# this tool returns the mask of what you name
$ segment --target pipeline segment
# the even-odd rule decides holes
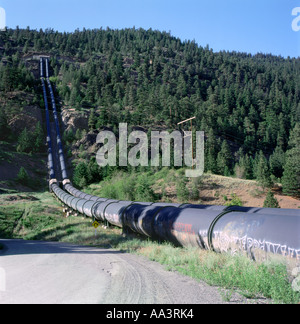
[[[64,157],[63,150],[62,142],[60,133],[58,116],[56,107],[54,94],[53,91],[50,80],[49,79],[49,65],[48,58],[46,58],[46,79],[51,99],[51,101],[53,112],[54,120],[55,122],[57,139],[58,153],[62,177],[63,180],[68,179],[67,174],[66,166]]]
[[[300,218],[294,215],[285,215],[273,213],[254,213],[232,212],[227,212],[212,223],[209,230],[209,241],[212,247],[216,252],[239,251],[243,251],[254,260],[259,261],[266,259],[269,256],[276,255],[285,258],[295,266],[299,265],[300,257]]]
[[[76,189],[67,181],[63,190],[54,182],[51,186],[52,191],[60,201],[74,211],[96,220],[105,222],[120,227],[125,231],[130,230],[143,236],[163,241],[168,241],[180,246],[190,246],[213,250],[217,252],[245,253],[254,260],[263,260],[275,257],[286,261],[291,266],[300,266],[300,210],[261,208],[233,206],[229,207],[225,206],[200,205],[121,201],[93,196]],[[62,176],[63,180],[68,180],[66,174],[58,121],[53,92],[49,79],[48,60],[46,60],[46,75],[52,103],[57,135]],[[41,66],[41,78],[44,73]]]
[[[43,74],[44,76],[43,67],[43,61],[41,57],[40,61],[41,81],[43,90],[43,94],[45,106],[46,120],[47,138],[46,138],[48,149],[48,163],[49,177],[50,181],[54,179],[55,179],[55,175],[54,166],[52,145],[50,133],[50,120],[48,102],[47,97],[45,84]]]

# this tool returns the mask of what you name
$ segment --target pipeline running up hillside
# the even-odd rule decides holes
[[[294,209],[280,209],[230,206],[232,207],[202,205],[122,201],[89,195],[73,187],[67,176],[66,164],[64,158],[57,111],[55,104],[55,99],[49,77],[49,68],[48,59],[41,59],[41,80],[43,88],[46,111],[48,154],[48,160],[50,180],[50,189],[59,200],[65,205],[69,212],[73,212],[84,215],[98,221],[104,222],[121,228],[125,231],[132,231],[146,237],[163,241],[168,241],[179,246],[190,246],[213,250],[217,252],[244,253],[254,260],[260,261],[271,258],[286,262],[289,268],[300,266],[300,210]],[[46,80],[53,110],[60,168],[63,181],[61,188],[55,176],[50,136],[49,115],[43,66],[44,62],[46,69]]]

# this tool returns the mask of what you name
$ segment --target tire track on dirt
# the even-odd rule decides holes
[[[74,245],[65,243],[15,240],[0,240],[5,247],[0,258],[0,265],[7,273],[7,290],[0,293],[0,303],[20,303],[33,304],[37,303],[64,304],[80,303],[103,304],[199,304],[222,304],[226,303],[222,297],[218,287],[213,287],[178,273],[165,270],[163,266],[144,257],[113,250]],[[237,294],[232,296],[233,303],[247,303],[247,299]]]

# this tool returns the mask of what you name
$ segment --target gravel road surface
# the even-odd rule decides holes
[[[0,244],[6,247],[0,251],[0,304],[148,304],[219,304],[226,303],[222,297],[218,288],[209,286],[174,272],[167,272],[160,264],[150,261],[143,257],[111,250],[79,246],[64,243],[14,240],[0,240]],[[244,298],[238,295],[231,298],[231,302],[238,303],[245,303]]]

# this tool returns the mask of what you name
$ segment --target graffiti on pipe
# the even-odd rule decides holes
[[[195,234],[194,230],[192,228],[192,224],[179,223],[175,223],[173,227],[174,227],[174,231],[180,232],[184,232],[190,234]],[[170,228],[172,228],[172,224],[169,224]]]
[[[214,232],[213,245],[215,250],[222,252],[226,252],[231,251],[232,254],[235,254],[240,251],[247,251],[251,253],[252,250],[258,249],[263,251],[267,253],[279,254],[285,257],[296,259],[298,262],[300,259],[300,249],[296,249],[288,246],[277,243],[264,240],[258,240],[253,238],[246,235],[242,237],[230,236],[225,233],[221,232]]]

